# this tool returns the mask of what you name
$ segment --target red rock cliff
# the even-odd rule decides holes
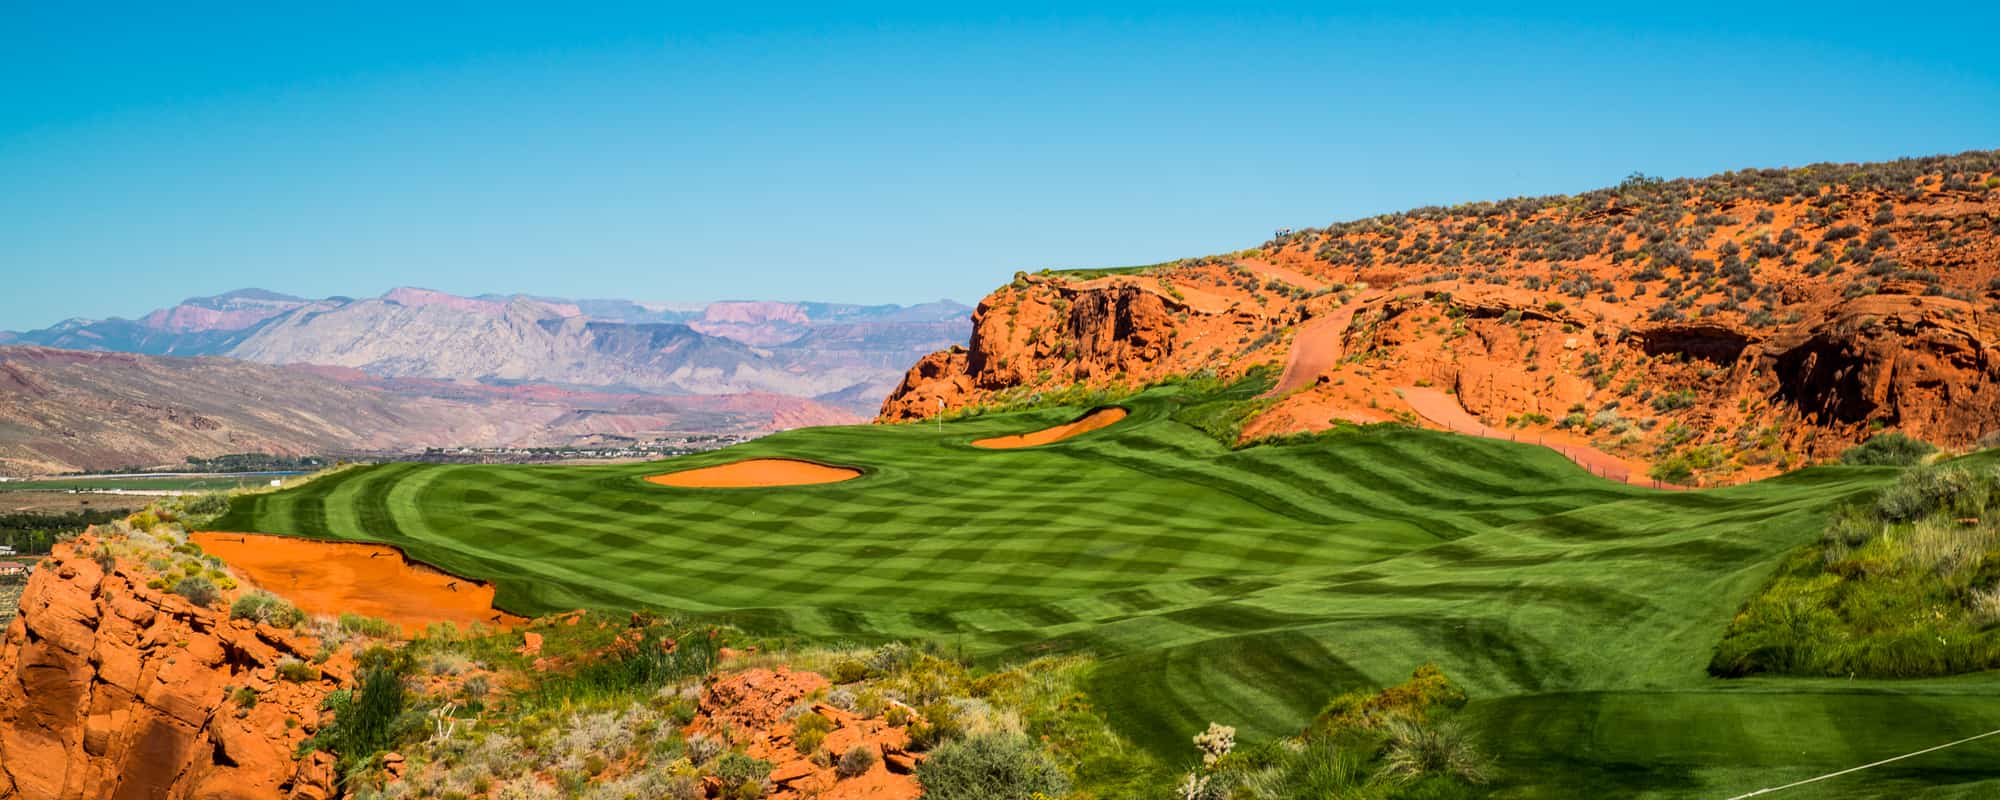
[[[88,535],[61,546],[38,567],[22,598],[20,613],[0,640],[0,796],[37,800],[65,798],[327,798],[335,795],[330,759],[321,753],[300,763],[291,754],[317,723],[319,702],[336,684],[330,680],[296,683],[278,679],[275,666],[286,656],[308,660],[313,651],[287,631],[230,620],[226,611],[196,607],[181,597],[149,589],[115,566],[108,573],[91,557],[94,539]],[[247,707],[230,696],[242,686],[258,693],[254,706]]]

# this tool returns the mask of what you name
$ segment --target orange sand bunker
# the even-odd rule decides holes
[[[1014,449],[1042,445],[1064,440],[1109,426],[1125,418],[1129,414],[1126,409],[1119,407],[1107,407],[1095,410],[1072,422],[1030,433],[982,439],[971,442],[974,446],[991,449]]]
[[[463,628],[475,622],[504,627],[524,622],[524,618],[493,609],[494,589],[490,584],[456,577],[407,559],[398,549],[384,545],[321,541],[268,535],[195,531],[190,537],[207,552],[217,556],[258,586],[286,598],[308,614],[336,616],[348,612],[384,619],[401,627],[406,634],[415,635],[432,622],[449,621]]]
[[[820,484],[838,482],[860,477],[862,471],[852,468],[831,466],[795,459],[764,458],[745,460],[722,465],[649,476],[645,480],[660,485],[690,488],[738,488]]]

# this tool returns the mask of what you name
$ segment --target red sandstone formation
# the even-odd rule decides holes
[[[715,678],[703,696],[697,717],[688,729],[692,733],[726,733],[733,743],[744,745],[748,755],[772,762],[772,800],[863,800],[910,800],[922,794],[913,773],[920,756],[907,752],[908,738],[903,729],[876,718],[867,718],[809,699],[831,685],[817,673],[757,668]],[[856,746],[873,750],[875,761],[864,773],[842,779],[833,766],[822,765],[795,747],[794,726],[787,712],[808,701],[812,712],[827,718],[832,726],[819,748],[833,761]]]
[[[1832,456],[1879,430],[1896,430],[1949,447],[1968,447],[2000,424],[2000,152],[1885,163],[1739,172],[1701,180],[1645,181],[1581,195],[1430,208],[1287,234],[1251,251],[1179,262],[1116,276],[1022,275],[980,303],[970,346],[932,353],[912,368],[884,405],[879,420],[893,422],[1008,399],[1075,384],[1132,386],[1204,368],[1232,376],[1259,364],[1287,365],[1275,404],[1243,430],[1246,438],[1325,429],[1338,420],[1424,423],[1397,390],[1435,385],[1486,426],[1524,436],[1567,435],[1636,465],[1699,456],[1719,463],[1697,471],[1716,481],[1756,477]]]
[[[17,617],[0,640],[0,798],[206,798],[211,799],[328,798],[336,795],[331,759],[323,753],[295,762],[293,752],[319,724],[319,703],[343,678],[327,666],[322,680],[296,684],[279,678],[275,667],[286,656],[309,662],[316,645],[287,631],[228,618],[227,611],[197,607],[178,596],[149,589],[115,565],[109,574],[88,555],[96,542],[89,535],[57,547],[29,582]],[[246,705],[237,690],[255,692],[255,705]]]

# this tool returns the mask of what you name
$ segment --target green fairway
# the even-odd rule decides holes
[[[1070,421],[1079,407],[994,416],[947,424],[804,429],[666,463],[607,466],[475,466],[395,464],[349,470],[283,492],[240,498],[216,529],[389,542],[455,573],[496,581],[502,607],[529,615],[578,607],[655,607],[716,616],[750,628],[840,642],[925,637],[989,662],[1060,652],[1091,652],[1103,660],[1090,686],[1094,702],[1136,742],[1176,761],[1195,755],[1188,737],[1216,719],[1254,738],[1292,733],[1337,691],[1398,683],[1421,663],[1436,662],[1472,695],[1471,718],[1499,757],[1508,796],[1724,797],[2000,728],[2000,684],[1985,675],[1935,682],[1710,679],[1703,669],[1730,618],[1789,550],[1813,540],[1831,504],[1880,487],[1896,474],[1888,468],[1818,468],[1751,485],[1697,493],[1658,492],[1597,480],[1546,448],[1407,429],[1371,428],[1292,445],[1230,450],[1171,417],[1186,390],[1165,386],[1124,402],[1133,415],[1113,427],[1054,445],[1014,451],[979,450],[968,441]],[[2000,793],[2000,737],[1772,796],[1981,796]],[[675,489],[644,482],[653,473],[777,455],[862,468],[864,477],[834,484],[768,489]]]

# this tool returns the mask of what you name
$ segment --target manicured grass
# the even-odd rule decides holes
[[[1832,505],[1887,484],[1895,469],[1822,467],[1755,484],[1697,493],[1654,492],[1595,479],[1546,448],[1414,430],[1371,427],[1300,443],[1233,450],[1171,417],[1182,405],[1207,400],[1164,386],[1123,402],[1134,413],[1118,425],[1055,445],[1012,451],[980,451],[967,441],[1070,421],[1085,409],[1052,409],[945,424],[807,429],[659,464],[603,466],[388,465],[350,470],[283,492],[242,498],[214,528],[390,542],[446,569],[497,582],[501,606],[529,614],[580,607],[673,609],[832,642],[921,637],[996,663],[1054,652],[1089,652],[1103,659],[1089,685],[1093,702],[1144,747],[1176,760],[1195,756],[1188,739],[1212,720],[1237,726],[1247,740],[1296,733],[1327,699],[1344,690],[1397,684],[1424,662],[1437,662],[1473,699],[1464,714],[1499,757],[1507,796],[1722,796],[1874,760],[2000,726],[2000,684],[1987,675],[1926,682],[1711,678],[1704,670],[1728,622],[1791,550],[1814,540]],[[1776,796],[1977,795],[2000,790],[2000,742],[1982,743]],[[769,489],[674,489],[644,483],[644,475],[772,455],[864,468],[863,478],[835,484]]]

